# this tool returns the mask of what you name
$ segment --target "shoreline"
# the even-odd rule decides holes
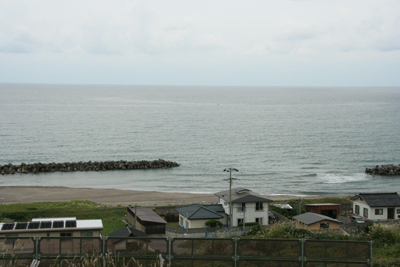
[[[31,186],[0,186],[0,204],[7,204],[45,202],[56,202],[76,200],[87,200],[101,204],[114,206],[119,205],[127,206],[136,204],[139,206],[164,206],[187,205],[195,203],[204,204],[218,203],[218,197],[213,194],[207,193],[182,193],[166,192],[148,191],[130,190],[108,189],[79,188],[61,187]],[[319,195],[305,196],[283,195],[264,195],[264,197],[274,200],[285,200],[301,198],[304,199],[316,199],[326,197],[346,197],[347,195],[335,194],[337,195]]]

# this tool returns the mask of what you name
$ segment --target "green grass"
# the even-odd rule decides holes
[[[29,221],[33,218],[73,217],[79,219],[102,219],[104,229],[101,232],[102,235],[107,235],[111,232],[123,227],[125,223],[121,221],[126,218],[125,215],[127,214],[126,207],[120,206],[106,206],[86,200],[73,200],[75,201],[59,202],[44,202],[38,203],[16,204],[0,205],[0,221],[4,222],[11,221],[21,221],[19,222]]]
[[[179,226],[179,222],[170,222],[166,224],[168,225],[166,226],[173,228],[182,228]]]

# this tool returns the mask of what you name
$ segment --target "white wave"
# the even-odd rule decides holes
[[[337,184],[351,182],[357,182],[361,181],[368,180],[368,175],[364,173],[347,174],[331,173],[319,173],[321,174],[317,174],[317,176],[323,183],[328,184]]]

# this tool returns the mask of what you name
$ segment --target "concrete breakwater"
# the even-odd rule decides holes
[[[90,162],[83,162],[49,163],[37,163],[29,164],[21,163],[21,165],[14,165],[10,163],[5,165],[0,165],[0,174],[5,175],[5,174],[26,173],[53,172],[62,172],[85,171],[95,171],[118,170],[148,169],[161,168],[171,168],[180,166],[178,163],[159,159],[160,160],[148,161],[120,161]]]
[[[373,175],[400,175],[400,163],[399,165],[387,164],[389,165],[384,165],[378,166],[378,165],[374,168],[366,168],[365,173]]]

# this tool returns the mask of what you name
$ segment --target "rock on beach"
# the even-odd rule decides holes
[[[118,170],[150,169],[159,168],[170,168],[177,167],[180,165],[175,162],[158,159],[160,160],[148,161],[122,161],[124,160],[116,161],[93,162],[91,161],[87,162],[45,163],[38,163],[28,164],[22,163],[19,165],[14,165],[10,163],[5,165],[0,165],[0,174],[5,175],[5,174],[26,173],[53,172],[63,172],[86,171],[95,171]]]
[[[389,165],[384,165],[378,166],[378,165],[374,168],[366,168],[365,173],[372,175],[400,175],[400,163],[399,165],[387,164]]]

